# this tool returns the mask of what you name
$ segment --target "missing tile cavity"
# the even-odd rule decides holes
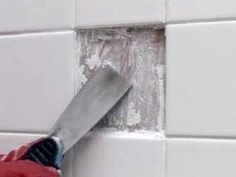
[[[82,30],[77,31],[77,63],[77,89],[79,90],[82,86],[93,74],[96,69],[102,64],[106,64],[110,65],[120,72],[122,76],[132,83],[133,87],[123,100],[121,100],[97,126],[97,128],[112,128],[118,130],[126,130],[131,131],[142,130],[161,131],[162,121],[164,109],[164,85],[165,43],[164,30],[153,27],[134,27],[130,28],[125,28],[94,29]]]

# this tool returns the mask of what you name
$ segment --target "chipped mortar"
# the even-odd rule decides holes
[[[162,127],[162,120],[164,113],[164,65],[165,45],[164,30],[158,29],[154,27],[145,27],[141,28],[121,28],[95,29],[81,30],[77,32],[77,63],[77,78],[76,82],[78,91],[87,80],[101,64],[109,64],[122,74],[121,75],[133,84],[133,88],[127,95],[113,110],[109,112],[108,116],[97,125],[97,128],[111,128],[117,131],[121,130],[134,131],[141,130],[146,131],[161,131]]]

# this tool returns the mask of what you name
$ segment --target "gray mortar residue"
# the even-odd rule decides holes
[[[143,27],[131,28],[128,27],[124,28],[94,29],[81,30],[77,32],[77,63],[77,89],[79,90],[87,80],[101,64],[109,64],[121,73],[121,75],[133,84],[132,90],[127,94],[123,100],[118,103],[108,115],[108,116],[97,124],[96,128],[111,128],[117,130],[123,130],[134,131],[138,130],[161,131],[164,112],[164,92],[165,44],[164,30],[153,27]]]

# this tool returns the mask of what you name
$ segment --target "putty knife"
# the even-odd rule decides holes
[[[56,168],[60,168],[61,161],[64,154],[77,142],[101,119],[105,116],[108,112],[122,97],[129,89],[132,85],[124,79],[113,69],[109,66],[102,66],[96,71],[94,75],[84,86],[74,98],[68,106],[60,117],[47,137],[34,144],[27,152],[23,159],[27,159],[35,162],[45,166],[51,166]]]

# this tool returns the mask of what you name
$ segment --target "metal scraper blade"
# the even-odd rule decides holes
[[[63,154],[66,152],[78,141],[101,119],[105,116],[108,111],[116,104],[129,89],[132,85],[124,79],[113,69],[109,66],[103,66],[98,69],[95,73],[93,77],[89,80],[74,98],[65,110],[56,123],[49,136],[54,136],[58,137],[62,140],[63,144]]]

